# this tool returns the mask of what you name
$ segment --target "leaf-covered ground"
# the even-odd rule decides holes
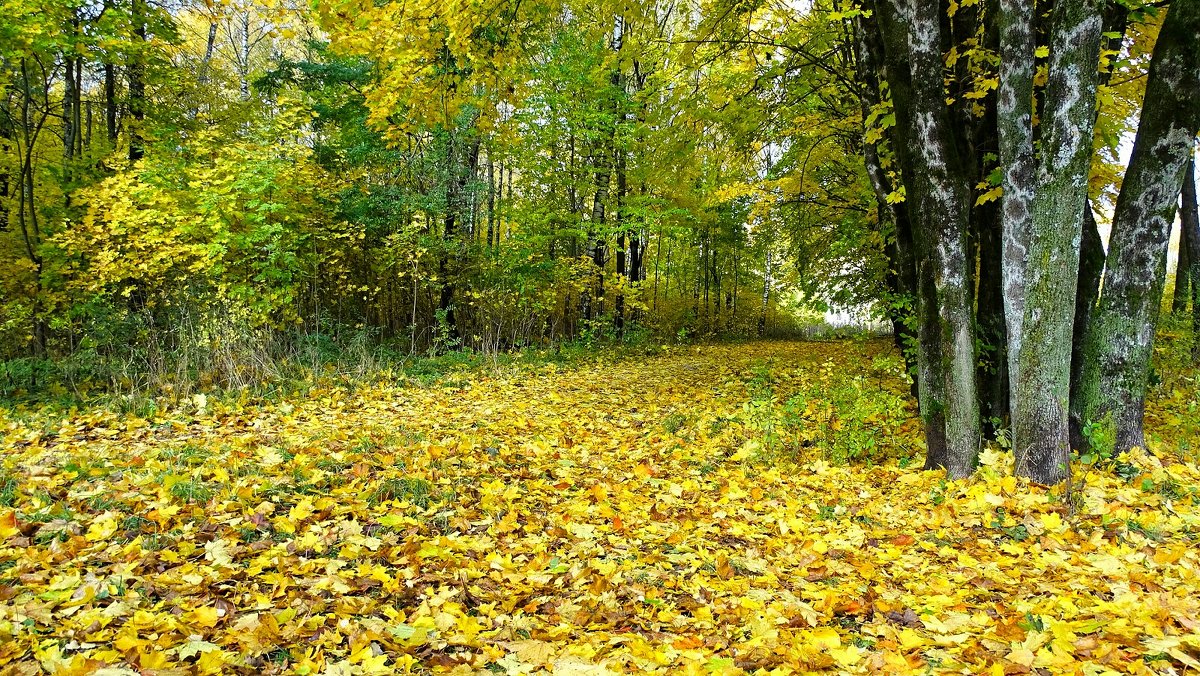
[[[316,673],[475,672],[588,674],[834,671],[869,673],[1180,673],[1200,667],[1200,475],[1194,466],[1140,454],[1087,473],[1071,493],[1030,486],[1008,475],[1004,455],[988,450],[978,477],[958,484],[919,469],[920,428],[854,402],[834,407],[813,392],[902,392],[886,342],[828,342],[678,348],[660,356],[454,379],[432,386],[407,385],[319,391],[301,400],[249,406],[198,400],[154,419],[94,412],[57,419],[18,412],[0,413],[4,467],[0,480],[0,671],[15,673]],[[883,463],[869,468],[826,462],[824,444],[844,433]]]

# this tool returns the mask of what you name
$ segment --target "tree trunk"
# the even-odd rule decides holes
[[[984,427],[990,438],[994,438],[1009,415],[1009,383],[1002,269],[1002,244],[1003,236],[999,205],[995,202],[989,202],[974,208],[972,212],[973,229],[977,232],[979,273],[976,304],[979,342],[983,348],[978,369],[978,380],[980,384],[980,409]]]
[[[215,42],[218,26],[215,19],[210,19],[205,52],[201,62],[198,80],[199,84],[207,84],[209,80],[209,70],[215,46]]]
[[[998,102],[998,121],[1000,165],[1003,171],[1002,220],[1003,229],[1002,262],[1005,315],[1008,338],[1009,377],[1014,389],[1019,380],[1019,356],[1022,346],[1027,252],[1031,231],[1036,182],[1033,134],[1033,99],[1035,54],[1034,5],[1024,0],[1000,0],[1000,22],[1001,30]]]
[[[1013,445],[1016,473],[1042,483],[1057,483],[1068,477],[1070,452],[1069,416],[1072,333],[1084,215],[1088,203],[1087,180],[1090,163],[1098,76],[1095,64],[1100,56],[1101,16],[1092,0],[1061,0],[1054,5],[1048,74],[1041,120],[1041,148],[1029,217],[1019,221],[1026,230],[1023,259],[1007,267],[1014,279],[1006,286],[1013,295],[1014,322],[1010,327],[1012,358]],[[1010,121],[1025,128],[1024,90],[1018,93],[1022,118]],[[1013,191],[1023,195],[1033,183],[1012,181]],[[1028,62],[1027,54],[1013,52],[1011,59]]]
[[[0,232],[7,232],[11,223],[10,218],[8,202],[13,185],[11,171],[7,163],[0,163]],[[16,141],[16,132],[11,115],[0,116],[0,141],[7,145]]]
[[[1076,450],[1085,448],[1081,407],[1082,398],[1080,394],[1082,386],[1087,328],[1099,296],[1100,284],[1104,269],[1106,256],[1102,239],[1090,203],[1084,207],[1084,222],[1080,252],[1080,264],[1073,321],[1069,427],[1071,447]]]
[[[1200,213],[1198,213],[1194,155],[1190,154],[1187,164],[1182,191],[1183,210],[1181,216],[1181,259],[1185,242],[1188,256],[1189,269],[1188,273],[1191,283],[1193,329],[1192,340],[1192,357],[1194,363],[1200,365]]]
[[[473,130],[467,131],[472,137],[465,158],[460,158],[453,131],[449,139],[447,156],[448,162],[446,204],[444,223],[443,240],[448,244],[457,239],[457,230],[462,221],[465,212],[463,195],[470,180],[477,170],[480,146],[480,140]],[[441,284],[438,305],[438,310],[443,311],[451,339],[456,339],[460,336],[453,302],[456,288],[450,278],[449,262],[450,252],[445,250],[439,258],[439,280]]]
[[[770,296],[772,267],[772,258],[771,251],[768,247],[765,258],[764,277],[761,311],[758,322],[758,335],[760,338],[766,336],[766,320]]]
[[[1190,295],[1190,263],[1188,253],[1189,219],[1195,219],[1197,209],[1194,180],[1194,159],[1189,159],[1181,193],[1180,219],[1181,223],[1178,248],[1178,253],[1172,300],[1172,314],[1186,314]]]
[[[250,56],[250,25],[251,19],[249,11],[244,11],[241,16],[241,38],[239,68],[239,85],[241,97],[243,101],[249,100],[250,96],[249,77],[250,66],[249,62]]]
[[[78,132],[75,126],[75,116],[73,110],[77,97],[75,91],[76,80],[75,75],[75,70],[78,60],[68,57],[64,57],[64,93],[62,103],[62,117],[64,172],[64,183],[70,183],[70,164],[75,152],[75,136]]]
[[[886,2],[876,2],[888,54],[889,79],[900,135],[908,137],[901,142],[901,167],[907,194],[906,207],[913,225],[917,264],[919,329],[921,339],[919,376],[922,416],[926,422],[927,468],[945,468],[953,478],[965,477],[973,471],[980,444],[981,432],[976,380],[975,331],[967,249],[970,190],[954,138],[942,80],[941,11],[938,3],[916,2],[901,8],[907,14],[898,17],[895,7]]]
[[[495,173],[495,166],[489,152],[488,163],[488,210],[487,233],[487,245],[490,249],[493,245],[495,226],[496,188]]]
[[[618,338],[623,337],[625,326],[625,309],[624,282],[627,278],[626,261],[626,238],[624,204],[627,190],[626,163],[624,151],[618,148],[616,162],[616,200],[614,216],[617,233],[616,254],[615,259],[617,280],[619,285],[615,302],[614,312],[615,316],[615,326]]]
[[[885,313],[892,326],[894,341],[904,360],[912,380],[911,395],[919,400],[917,355],[918,341],[917,322],[913,312],[917,301],[917,283],[913,247],[912,229],[906,209],[888,202],[887,197],[894,189],[885,172],[880,158],[878,141],[864,141],[864,162],[875,198],[878,227],[884,242],[888,265],[885,275],[885,284],[890,296]],[[867,120],[871,108],[879,103],[879,65],[875,57],[880,51],[877,29],[872,18],[860,16],[854,22],[856,46],[857,72],[864,92],[861,103],[863,120]],[[735,299],[736,295],[736,275],[735,271]]]
[[[131,16],[136,43],[133,47],[134,52],[128,65],[129,97],[128,105],[132,120],[130,131],[130,144],[128,157],[131,163],[138,161],[144,156],[145,80],[145,51],[147,47],[147,16],[146,0],[133,0]]]
[[[1081,398],[1082,419],[1087,423],[1111,419],[1115,426],[1117,453],[1145,444],[1142,425],[1151,354],[1164,284],[1169,229],[1174,217],[1185,170],[1200,121],[1200,109],[1194,102],[1200,95],[1200,51],[1195,48],[1196,35],[1200,32],[1200,1],[1184,0],[1172,3],[1164,21],[1154,51],[1137,135],[1115,211],[1101,297],[1088,329]]]
[[[107,62],[104,66],[105,123],[108,141],[114,147],[116,146],[118,130],[117,125],[117,113],[118,105],[116,99],[116,79],[115,66]]]
[[[586,302],[584,306],[584,317],[589,320],[603,313],[603,272],[607,256],[606,247],[606,239],[603,233],[606,216],[605,203],[607,199],[610,177],[606,167],[597,165],[594,180],[593,200],[589,230],[589,244],[591,248],[591,256],[597,278],[594,301],[590,292],[586,292]],[[604,156],[603,152],[598,156]]]
[[[1077,286],[1072,338],[1072,352],[1069,425],[1071,447],[1076,450],[1085,448],[1081,408],[1082,397],[1081,392],[1087,328],[1097,303],[1106,257],[1104,246],[1090,201],[1083,211],[1084,222],[1080,250],[1079,276]],[[1102,13],[1102,34],[1104,38],[1103,49],[1119,54],[1129,22],[1130,9],[1119,2],[1107,2]],[[1111,79],[1113,69],[1111,65],[1100,73],[1100,85],[1107,85]],[[1096,116],[1100,112],[1097,106]]]

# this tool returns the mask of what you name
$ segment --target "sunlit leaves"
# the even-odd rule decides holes
[[[232,143],[213,134],[202,134],[192,142],[184,162],[146,160],[142,165],[115,175],[80,195],[88,207],[82,222],[66,229],[53,241],[71,292],[128,298],[137,292],[152,304],[186,303],[200,293],[245,312],[252,323],[282,324],[295,318],[295,298],[306,266],[315,267],[320,262],[307,257],[306,245],[325,235],[329,223],[318,220],[324,206],[313,198],[313,189],[330,182],[310,158],[310,149],[297,143],[279,143],[274,139],[307,113],[299,110],[273,118],[257,138]]]

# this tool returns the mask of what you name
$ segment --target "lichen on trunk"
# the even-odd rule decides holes
[[[981,436],[975,351],[975,326],[967,241],[970,191],[955,139],[942,78],[941,11],[937,3],[880,1],[876,3],[896,117],[902,174],[907,193],[906,206],[912,226],[917,265],[920,407],[926,427],[927,468],[944,467],[952,477],[964,477],[973,472]]]
[[[1153,341],[1164,288],[1168,239],[1185,170],[1200,123],[1200,108],[1194,104],[1200,93],[1200,50],[1196,49],[1196,35],[1200,33],[1200,0],[1183,0],[1172,3],[1160,31],[1151,64],[1144,105],[1132,154],[1115,210],[1101,297],[1087,332],[1080,406],[1084,421],[1099,421],[1111,416],[1116,428],[1116,452],[1145,445],[1142,423]]]

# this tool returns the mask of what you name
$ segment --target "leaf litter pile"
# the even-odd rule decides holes
[[[0,485],[0,671],[7,673],[534,673],[786,673],[822,670],[865,673],[1183,673],[1200,667],[1200,472],[1163,454],[1131,453],[1082,473],[1069,489],[1034,487],[1010,475],[1007,454],[989,449],[975,478],[959,483],[920,469],[921,437],[886,343],[859,341],[675,348],[658,356],[471,376],[423,386],[411,383],[317,390],[300,400],[247,404],[202,400],[152,418],[91,411],[54,419],[33,412],[0,412],[4,457]],[[869,401],[902,401],[899,411]]]

